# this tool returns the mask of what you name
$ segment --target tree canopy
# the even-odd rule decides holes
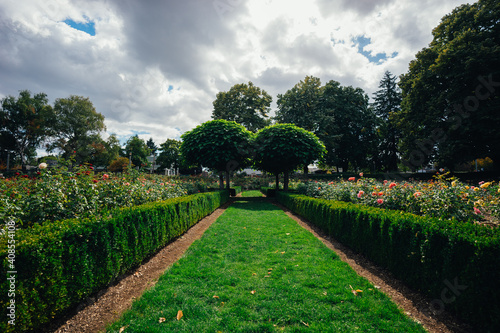
[[[317,133],[319,125],[322,119],[322,113],[320,108],[320,104],[322,93],[321,82],[319,78],[311,76],[306,76],[302,82],[302,80],[284,94],[278,94],[277,106],[278,108],[275,118],[278,123],[291,123],[314,133]]]
[[[131,155],[131,160],[132,164],[138,167],[144,167],[148,165],[147,157],[150,156],[150,150],[147,145],[145,141],[136,134],[128,139],[126,143],[124,152],[125,156],[130,158]]]
[[[440,24],[433,30],[433,40],[429,46],[417,53],[415,60],[411,62],[407,73],[401,76],[400,84],[403,98],[401,110],[396,113],[397,123],[402,132],[401,150],[404,156],[404,163],[414,170],[433,160],[445,166],[452,167],[458,163],[470,161],[476,158],[491,157],[498,167],[500,163],[500,97],[498,93],[500,82],[500,2],[493,0],[480,0],[476,3],[459,6],[451,13],[443,17]]]
[[[254,166],[258,169],[270,172],[275,174],[277,178],[277,187],[278,185],[278,177],[280,173],[284,173],[285,177],[284,188],[288,189],[288,173],[296,169],[300,166],[308,165],[322,158],[325,151],[325,147],[315,134],[304,129],[292,124],[278,124],[266,127],[258,132],[255,139],[255,149]]]
[[[32,96],[29,90],[20,91],[19,97],[7,96],[2,100],[0,112],[0,142],[2,150],[14,151],[19,157],[24,170],[28,157],[34,157],[36,149],[41,143],[50,133],[50,129],[54,120],[53,109],[48,103],[47,94],[41,93]]]
[[[343,172],[346,172],[350,166],[355,168],[370,167],[373,161],[376,147],[375,122],[375,117],[372,110],[369,107],[369,101],[368,97],[361,88],[355,88],[351,86],[344,87],[338,82],[333,80],[324,85],[320,107],[321,111],[321,121],[319,125],[318,136],[324,142],[328,152],[325,159],[326,164],[343,168]]]
[[[272,97],[264,90],[256,86],[251,81],[247,84],[235,84],[228,92],[219,92],[213,104],[213,108],[212,119],[223,119],[236,122],[243,125],[251,132],[255,132],[269,124],[267,117],[270,110],[270,105],[272,101]]]
[[[167,139],[164,143],[160,144],[160,149],[159,147],[160,152],[158,157],[157,162],[162,169],[168,169],[172,168],[177,169],[181,167],[181,163],[182,159],[180,151],[180,146],[181,148],[182,141],[177,140],[173,139]]]
[[[230,184],[230,172],[243,168],[250,165],[249,152],[253,134],[242,125],[235,122],[220,119],[206,122],[187,132],[182,135],[183,142],[181,146],[181,153],[184,159],[189,163],[203,166],[219,172],[220,172],[222,182],[222,172],[226,172],[226,185],[229,190]]]
[[[55,100],[54,107],[55,117],[51,127],[53,131],[51,143],[47,147],[49,151],[59,150],[63,152],[63,157],[68,157],[74,154],[78,162],[84,162],[89,158],[90,152],[90,147],[94,142],[99,141],[99,135],[101,131],[105,130],[104,120],[104,116],[97,112],[89,98],[73,95],[68,98],[59,98]]]

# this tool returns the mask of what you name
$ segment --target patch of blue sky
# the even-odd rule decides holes
[[[71,19],[67,19],[62,22],[66,23],[69,26],[77,30],[82,31],[92,36],[95,36],[96,34],[95,26],[95,22],[90,20],[86,17],[85,16],[86,22],[77,22]]]
[[[364,36],[357,36],[357,37],[352,39],[352,40],[358,48],[358,53],[359,53],[366,57],[370,62],[379,64],[390,58],[395,58],[398,54],[398,52],[394,52],[390,55],[389,56],[385,53],[378,53],[374,55],[373,56],[371,51],[366,51],[365,48],[367,45],[371,44],[371,38],[368,38],[363,35]]]

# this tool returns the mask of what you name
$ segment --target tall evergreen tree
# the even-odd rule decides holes
[[[400,110],[402,98],[400,89],[397,84],[397,77],[392,75],[389,71],[386,71],[383,78],[380,82],[379,87],[381,89],[374,93],[374,103],[372,104],[373,110],[379,121],[379,125],[377,131],[379,136],[378,147],[378,161],[379,167],[385,171],[396,171],[398,168],[398,140],[401,132],[395,126],[393,115]]]

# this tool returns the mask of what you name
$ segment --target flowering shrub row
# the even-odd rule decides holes
[[[94,174],[92,166],[80,166],[73,171],[63,170],[54,171],[45,169],[42,162],[41,171],[34,179],[22,174],[10,179],[0,179],[0,219],[15,221],[18,227],[24,228],[50,221],[60,220],[72,218],[83,218],[99,215],[103,216],[111,209],[122,207],[128,207],[182,196],[193,193],[194,189],[190,191],[180,183],[164,177],[141,174],[133,170],[126,174],[116,176],[105,174]]]
[[[299,185],[298,189],[299,193],[318,198],[356,203],[371,206],[403,211],[419,215],[444,219],[455,219],[461,221],[478,221],[487,216],[497,221],[500,217],[500,187],[490,182],[482,182],[476,186],[469,186],[453,178],[446,178],[446,173],[436,177],[435,181],[425,182],[395,182],[387,181],[381,182],[371,179],[361,177],[357,179],[354,177],[336,182],[310,182],[306,184]]]

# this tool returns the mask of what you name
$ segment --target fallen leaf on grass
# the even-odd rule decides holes
[[[183,314],[182,310],[179,310],[176,317],[178,319],[176,320],[180,320],[183,316]]]
[[[280,253],[283,254],[286,252],[284,251],[282,252]]]
[[[218,299],[220,297],[216,295],[215,295],[212,297]]]
[[[257,273],[252,273],[253,276],[257,275]]]
[[[257,291],[253,290],[252,289],[251,294],[255,294],[255,292]]]
[[[362,293],[363,291],[359,289],[354,290],[352,286],[350,285],[349,285],[351,289],[351,292],[356,296],[359,294],[357,293]]]
[[[159,318],[159,323],[162,323],[166,321],[166,318],[162,317]]]
[[[309,327],[309,324],[302,321],[301,322],[301,323],[308,327]]]
[[[121,327],[119,331],[119,333],[122,333],[128,326],[129,325],[122,327]]]

